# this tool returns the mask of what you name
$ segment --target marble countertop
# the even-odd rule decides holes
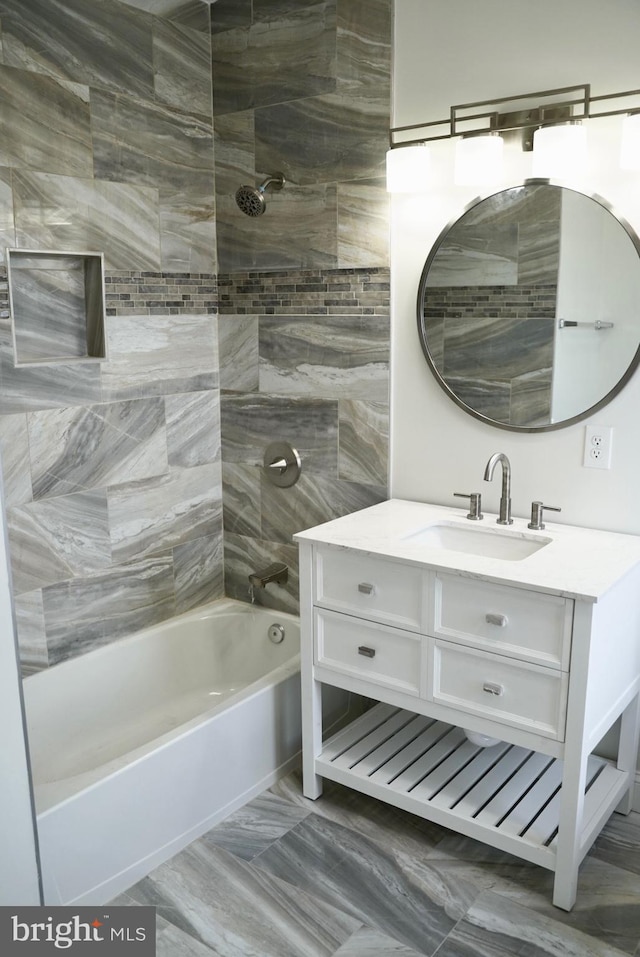
[[[295,540],[353,549],[367,555],[385,557],[484,580],[520,586],[533,590],[596,602],[618,581],[640,562],[640,536],[617,533],[547,522],[541,532],[527,529],[528,519],[518,518],[508,527],[496,525],[496,514],[485,513],[482,522],[472,522],[466,518],[467,510],[393,499],[295,534]],[[551,539],[544,547],[524,558],[513,560],[470,553],[427,544],[411,537],[427,526],[442,523],[487,534],[515,536],[524,539]]]

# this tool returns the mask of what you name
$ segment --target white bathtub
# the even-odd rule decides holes
[[[287,614],[224,599],[24,679],[24,689],[46,904],[97,904],[107,902],[294,767],[300,749],[299,620]],[[272,623],[284,625],[285,639],[274,645],[267,635]]]

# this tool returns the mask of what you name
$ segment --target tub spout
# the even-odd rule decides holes
[[[288,580],[288,566],[283,563],[273,563],[264,569],[253,572],[248,576],[249,581],[252,586],[263,588],[270,582],[275,582],[281,585],[285,585]]]

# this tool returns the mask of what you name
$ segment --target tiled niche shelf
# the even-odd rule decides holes
[[[15,362],[17,366],[96,360],[106,360],[104,270],[103,253],[16,249],[8,249],[7,254],[7,273]]]

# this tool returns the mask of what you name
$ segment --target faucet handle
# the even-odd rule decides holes
[[[531,519],[528,524],[528,528],[536,530],[541,530],[545,528],[543,521],[543,510],[561,512],[561,508],[544,505],[541,501],[533,501],[531,507]]]
[[[473,493],[453,493],[455,497],[459,497],[468,498],[470,503],[470,510],[466,517],[470,520],[482,520],[484,516],[481,511],[481,493],[475,492]]]

